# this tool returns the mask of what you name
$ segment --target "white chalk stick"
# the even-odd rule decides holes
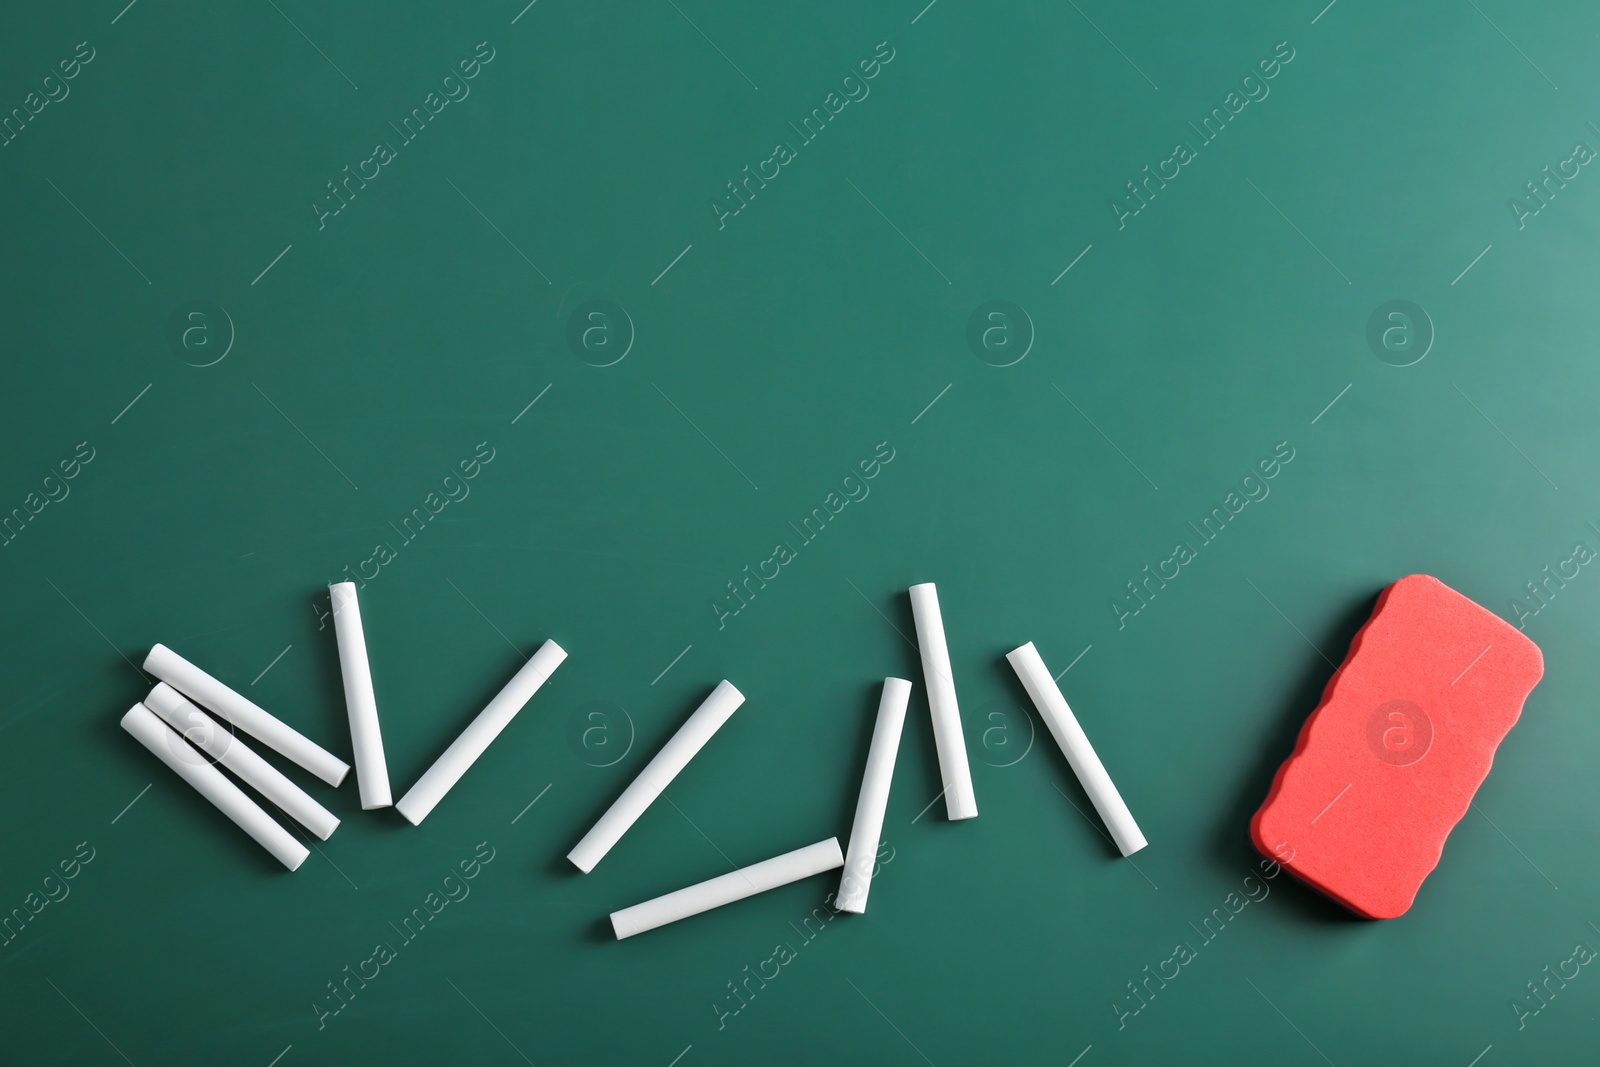
[[[1128,856],[1146,847],[1147,842],[1033,643],[1029,642],[1006,654],[1008,659],[1122,854]]]
[[[414,825],[419,825],[526,704],[568,655],[554,640],[546,640],[538,650],[395,805],[396,809]]]
[[[188,743],[144,705],[134,704],[121,720],[122,727],[293,872],[309,855],[307,848],[275,821],[220,771],[197,752]]]
[[[331,785],[338,787],[350,769],[348,765],[283,722],[165,646],[157,643],[144,661],[145,669],[186,696],[242,729]]]
[[[331,583],[329,590],[349,721],[359,793],[363,809],[368,810],[391,806],[393,802],[384,753],[372,679],[355,582]]]
[[[166,683],[162,681],[143,700],[144,705],[171,726],[187,742],[202,750],[321,839],[326,840],[340,823],[335,816],[237,737]],[[178,751],[181,758],[188,758],[192,752],[186,747]],[[192,753],[194,760],[204,760],[198,753]]]
[[[911,688],[911,682],[892,677],[885,680],[854,817],[841,884],[835,900],[836,910],[865,913],[895,762]]]
[[[957,820],[972,818],[978,815],[942,617],[934,583],[924,583],[910,587],[909,591],[924,673],[948,819]]]
[[[653,758],[568,855],[568,859],[585,873],[590,872],[723,724],[744,701],[744,695],[727,680],[723,680]]]
[[[616,912],[610,916],[618,940],[811,876],[838,868],[844,861],[837,838],[825,840],[731,872]]]

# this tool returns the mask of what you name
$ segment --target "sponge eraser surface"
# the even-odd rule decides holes
[[[1433,577],[1411,574],[1386,588],[1300,733],[1295,750],[1278,771],[1265,802],[1252,819],[1251,832],[1256,848],[1299,878],[1364,918],[1397,918],[1410,908],[1420,887],[1438,863],[1445,842],[1491,768],[1496,748],[1517,720],[1526,697],[1543,675],[1543,657],[1537,645],[1510,624]]]

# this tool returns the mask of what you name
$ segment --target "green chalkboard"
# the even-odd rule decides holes
[[[1600,805],[1598,464],[1600,93],[1594,6],[1477,0],[1233,5],[973,2],[308,4],[16,4],[0,18],[0,232],[3,236],[0,723],[1,1062],[24,1064],[1123,1064],[1592,1063],[1600,994]],[[1410,915],[1362,923],[1287,877],[1264,879],[1247,822],[1381,587],[1429,572],[1526,629],[1548,669]],[[167,643],[340,756],[351,755],[326,583],[357,579],[397,797],[547,637],[571,657],[420,828],[277,761],[344,821],[291,875],[119,729],[152,643]],[[846,837],[883,677],[916,681],[868,914],[833,916],[824,876],[618,943],[609,912],[832,835]],[[1118,857],[1002,656],[1035,640],[1151,842],[1130,861]],[[721,678],[749,700],[591,875],[563,856]],[[906,588],[938,582],[981,816],[947,822]]]

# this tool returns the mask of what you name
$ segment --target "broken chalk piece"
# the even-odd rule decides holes
[[[681,726],[568,855],[568,859],[583,872],[589,873],[745,700],[743,694],[727,680],[723,680]]]
[[[276,822],[227,777],[142,703],[137,703],[121,718],[122,727],[293,872],[309,855],[308,849]]]
[[[330,584],[329,590],[352,741],[353,755],[362,807],[369,810],[391,806],[393,802],[381,737],[381,733],[356,586],[352,581]]]
[[[1292,874],[1365,918],[1388,919],[1404,914],[1439,861],[1446,841],[1489,772],[1497,746],[1519,718],[1525,699],[1543,675],[1541,650],[1514,626],[1429,575],[1404,577],[1385,589],[1301,731],[1292,754],[1278,770],[1267,797],[1250,824],[1256,848]]]
[[[1128,856],[1146,847],[1147,842],[1033,643],[1029,642],[1006,654],[1009,661],[1123,856]]]
[[[552,640],[548,639],[394,806],[412,825],[419,825],[526,704],[567,656],[566,652]]]
[[[825,840],[734,871],[613,913],[610,917],[618,940],[817,874],[838,868],[844,861],[837,838]]]
[[[978,815],[940,607],[934,583],[924,583],[910,587],[909,591],[927,691],[948,819],[957,820],[972,818]]]
[[[165,682],[160,682],[144,699],[143,704],[189,741],[320,838],[325,841],[339,825],[338,818],[233,734]]]
[[[896,757],[911,689],[910,681],[892,677],[885,679],[847,849],[847,856],[834,906],[838,910],[864,914],[874,870]]]
[[[145,669],[194,701],[237,726],[336,788],[350,770],[348,765],[257,705],[165,646],[157,643],[144,661]]]

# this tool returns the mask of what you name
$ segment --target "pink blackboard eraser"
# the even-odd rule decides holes
[[[1265,802],[1251,821],[1255,846],[1297,877],[1363,917],[1398,918],[1410,908],[1420,887],[1438,864],[1445,842],[1489,772],[1498,745],[1518,719],[1526,697],[1543,675],[1541,650],[1515,627],[1433,577],[1411,574],[1386,588],[1300,733],[1295,750],[1278,771]]]

